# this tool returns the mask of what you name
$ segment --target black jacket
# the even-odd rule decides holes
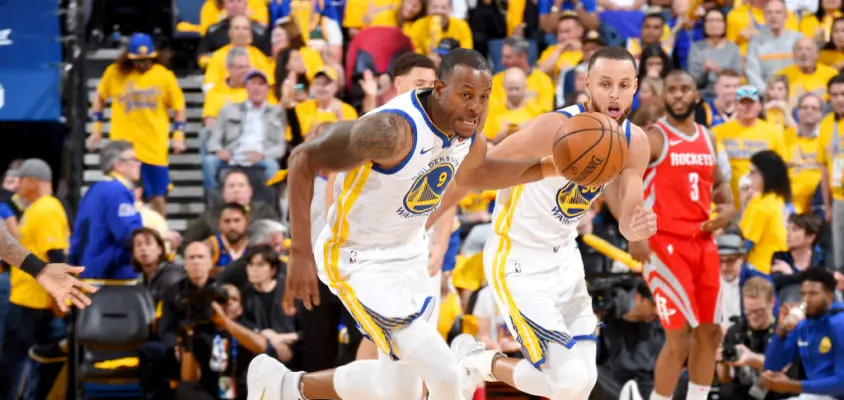
[[[183,267],[175,264],[165,262],[159,266],[157,270],[148,278],[144,275],[142,283],[151,294],[156,304],[163,300],[165,294],[168,288],[179,282],[186,277]]]
[[[258,298],[259,294],[252,285],[249,285],[242,291],[243,315],[244,320],[249,322],[260,330],[269,329],[279,333],[287,333],[296,332],[296,323],[295,316],[290,316],[284,313],[280,306],[284,292],[284,277],[281,276],[272,292],[273,298],[272,303],[278,306],[272,308],[268,319],[266,311]]]
[[[209,27],[207,33],[201,40],[198,49],[198,56],[208,55],[230,43],[228,32],[231,20],[227,18]],[[267,56],[271,56],[271,30],[254,21],[251,20],[253,40],[252,45],[260,50]]]

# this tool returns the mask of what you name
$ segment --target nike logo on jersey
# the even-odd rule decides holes
[[[670,146],[675,146],[680,144],[684,142],[684,140],[670,140],[669,143]]]
[[[427,149],[422,149],[420,152],[421,155],[423,155],[429,152],[435,148],[437,146],[432,147]]]

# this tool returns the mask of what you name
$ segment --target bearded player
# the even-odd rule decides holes
[[[648,139],[644,131],[626,120],[637,88],[636,63],[632,55],[622,47],[606,47],[596,52],[589,62],[586,86],[591,101],[539,116],[522,130],[510,136],[490,151],[490,157],[518,160],[548,156],[552,151],[560,126],[573,115],[589,111],[602,113],[617,121],[628,142],[629,156],[617,177],[607,185],[599,187],[582,187],[559,176],[548,177],[540,181],[516,186],[499,192],[493,216],[494,230],[484,249],[484,267],[489,284],[493,287],[498,306],[507,316],[508,327],[521,345],[525,358],[521,360],[507,358],[493,351],[471,354],[463,360],[468,370],[489,381],[500,380],[523,392],[555,400],[584,400],[588,398],[597,379],[596,357],[597,319],[593,313],[592,302],[587,290],[582,260],[575,241],[578,224],[590,210],[592,202],[601,194],[614,198],[621,204],[620,232],[629,240],[645,240],[656,231],[656,218],[643,204],[643,175],[648,163]],[[468,188],[483,189],[495,188],[496,176],[482,169],[463,168],[456,175],[457,184],[467,186],[449,189],[445,206],[460,199]]]
[[[694,122],[694,109],[699,97],[694,79],[684,70],[674,70],[665,77],[663,98],[667,116],[646,130],[650,146],[650,163],[645,174],[645,203],[658,217],[657,233],[647,241],[630,242],[630,252],[635,257],[643,257],[650,250],[652,254],[644,268],[644,276],[653,293],[658,313],[666,334],[666,341],[656,362],[652,400],[670,400],[687,357],[690,380],[686,400],[703,400],[707,398],[714,373],[716,352],[721,339],[720,318],[718,307],[720,283],[720,263],[717,248],[711,233],[726,226],[735,215],[729,181],[724,179],[717,163],[715,139],[704,127]],[[710,219],[711,202],[715,203],[715,217]]]

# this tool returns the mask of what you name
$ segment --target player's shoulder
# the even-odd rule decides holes
[[[564,115],[567,119],[575,115],[586,112],[584,104],[579,103],[567,106],[554,111],[553,113]]]

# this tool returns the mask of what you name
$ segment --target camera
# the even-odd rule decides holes
[[[218,284],[212,282],[200,288],[191,287],[185,292],[180,294],[179,301],[185,311],[185,317],[181,322],[183,326],[193,326],[212,322],[213,311],[211,307],[212,302],[223,304],[229,300],[229,296],[228,292],[225,288]]]
[[[724,345],[722,349],[722,362],[729,363],[738,361],[740,354],[735,344],[744,344],[746,339],[745,330],[740,316],[734,316],[729,319],[732,324],[731,327],[736,326],[738,327],[732,337],[725,337],[724,343],[730,342],[732,345]]]

